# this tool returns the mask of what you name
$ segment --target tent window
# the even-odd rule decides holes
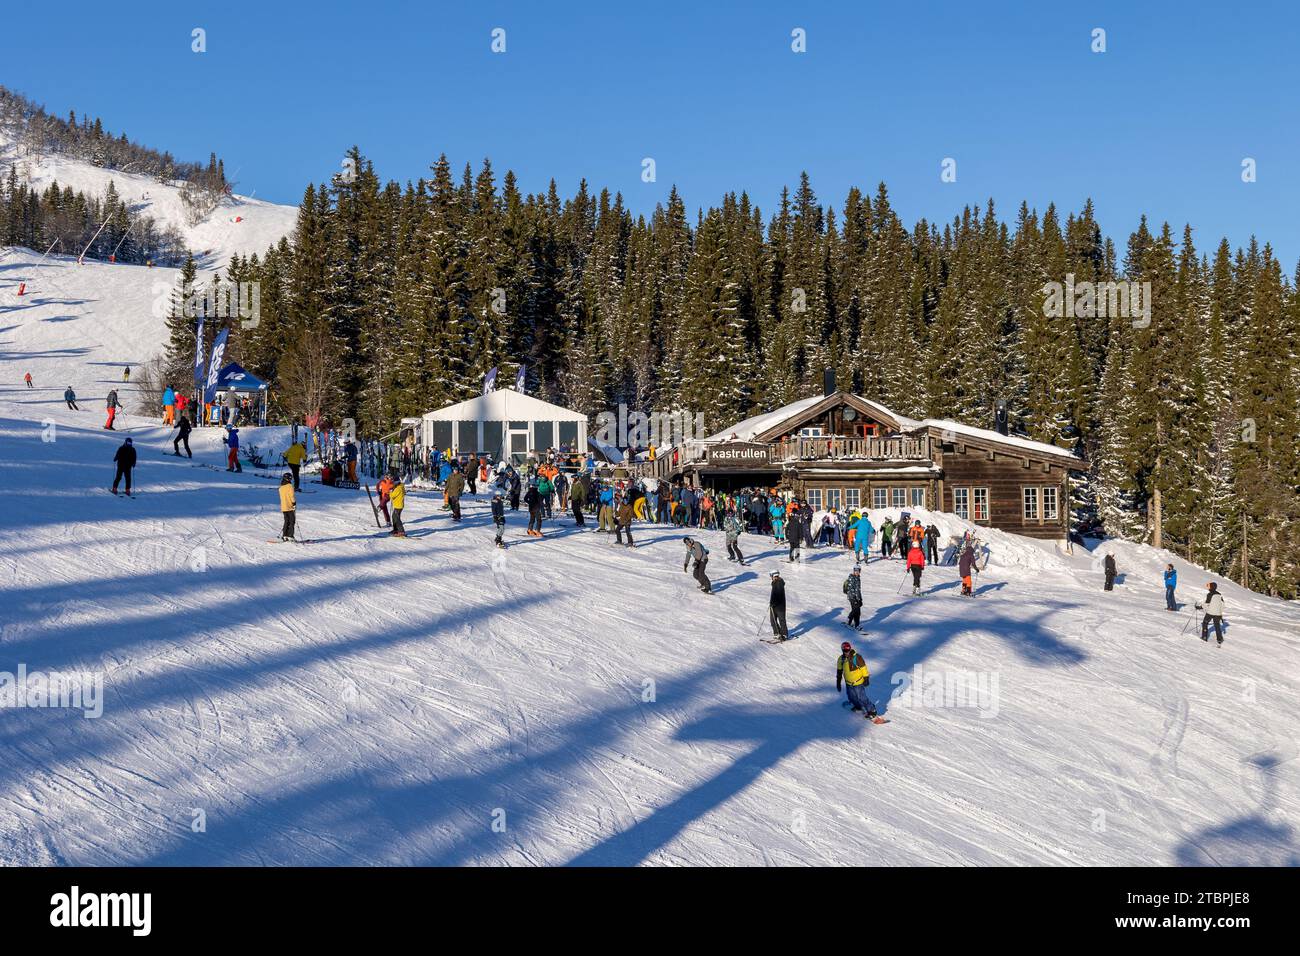
[[[457,449],[463,453],[470,453],[479,451],[478,444],[478,421],[459,421],[457,430],[458,436]]]
[[[510,421],[509,426],[511,430],[527,430],[528,426],[528,421]]]
[[[578,423],[573,421],[562,421],[558,423],[559,442],[560,446],[572,449],[577,450],[578,434]]]
[[[453,444],[452,433],[452,422],[436,420],[433,423],[432,434],[434,447],[441,450],[449,447]]]
[[[502,453],[503,433],[503,423],[499,421],[484,421],[483,426],[483,443],[485,447],[481,450],[498,457]]]
[[[534,446],[537,451],[543,451],[554,446],[554,423],[549,421],[539,421],[534,423]]]

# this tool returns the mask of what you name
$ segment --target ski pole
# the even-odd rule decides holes
[[[904,575],[897,590],[896,589],[896,594],[901,594],[902,589],[906,582],[910,572],[909,570],[905,569]]]

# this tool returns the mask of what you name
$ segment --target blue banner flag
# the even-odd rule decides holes
[[[223,328],[214,343],[209,362],[204,393],[204,403],[212,403],[215,398],[217,383],[224,355],[229,329]]]
[[[521,365],[518,370],[514,386],[514,390],[520,393],[525,393],[526,383],[526,365]]]
[[[497,368],[493,367],[490,371],[486,373],[484,380],[482,394],[486,396],[493,391],[497,374]]]

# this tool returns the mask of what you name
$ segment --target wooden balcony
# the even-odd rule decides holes
[[[930,461],[929,443],[927,438],[858,438],[827,437],[823,438],[794,438],[773,443],[773,461],[808,460],[836,460],[847,459],[889,461]]]

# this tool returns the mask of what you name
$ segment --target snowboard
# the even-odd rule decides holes
[[[884,718],[878,715],[871,717],[864,714],[864,718],[875,724],[881,724],[890,723],[889,719]],[[841,701],[841,706],[846,710],[851,710],[852,706],[847,700]]]

